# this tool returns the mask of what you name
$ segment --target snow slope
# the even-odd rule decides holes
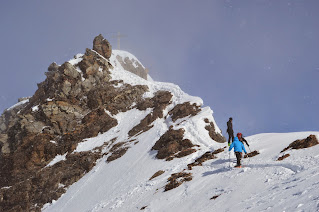
[[[201,166],[196,166],[191,170],[187,170],[187,166],[207,151],[213,151],[226,146],[226,144],[218,143],[211,139],[205,127],[204,117],[215,123],[210,107],[206,107],[196,116],[180,119],[175,123],[168,119],[157,119],[151,129],[134,137],[138,142],[130,147],[124,156],[111,162],[106,162],[108,155],[100,159],[95,167],[81,179],[68,188],[67,192],[58,200],[44,206],[42,211],[49,212],[53,211],[96,212],[108,211],[121,212],[144,211],[160,212],[211,211],[319,211],[319,145],[307,149],[287,151],[291,156],[282,161],[277,161],[278,157],[283,155],[279,152],[297,139],[302,139],[312,134],[319,136],[319,132],[307,132],[276,134],[261,134],[247,137],[251,150],[258,150],[260,154],[252,158],[243,160],[244,168],[240,169],[232,168],[235,164],[235,155],[226,151],[218,154],[216,159],[208,160]],[[172,124],[175,129],[184,128],[186,132],[184,137],[189,139],[195,144],[199,145],[196,152],[190,155],[170,161],[155,159],[156,151],[150,151],[155,143],[168,129]],[[144,97],[152,97],[157,90],[167,90],[173,94],[173,103],[167,107],[164,116],[177,104],[189,101],[198,105],[203,105],[201,98],[189,96],[174,84],[148,81],[134,75],[117,65],[113,54],[111,58],[114,68],[111,75],[113,80],[120,80],[133,85],[143,84],[149,86],[149,90]],[[106,141],[113,139],[117,142],[128,140],[127,134],[130,129],[137,124],[149,113],[151,109],[144,111],[134,109],[112,116],[118,120],[118,125],[107,132],[81,142],[75,151],[92,151],[96,147],[100,146]],[[188,173],[192,173],[193,179],[172,190],[164,192],[164,188],[170,175],[184,170]],[[149,181],[151,176],[159,170],[166,171],[161,175]],[[109,147],[107,145],[102,151],[107,152]],[[217,126],[215,131],[220,132]],[[215,196],[219,196],[215,199],[210,199]],[[115,52],[122,55],[121,51]]]
[[[272,134],[261,134],[247,137],[251,150],[259,150],[260,154],[252,158],[243,160],[244,168],[240,169],[232,168],[235,163],[235,156],[231,153],[231,164],[229,160],[229,155],[228,151],[218,154],[218,158],[205,162],[203,166],[193,167],[193,170],[185,171],[193,173],[193,180],[167,192],[162,191],[170,174],[181,171],[186,168],[187,164],[194,161],[193,157],[177,159],[168,162],[154,158],[154,152],[146,151],[152,148],[154,139],[149,139],[147,135],[133,148],[121,158],[110,163],[105,162],[106,158],[101,159],[95,168],[79,181],[70,187],[68,191],[58,201],[46,206],[44,211],[137,211],[146,206],[145,211],[285,211],[319,211],[319,171],[318,167],[319,161],[319,145],[306,149],[287,151],[291,156],[280,162],[275,160],[281,155],[280,151],[297,139],[305,138],[311,134],[316,134],[319,138],[319,132],[302,132],[298,133]],[[148,180],[157,170],[164,170],[167,172],[152,180]],[[211,143],[211,148],[219,148],[224,144]],[[157,134],[155,127],[149,134]],[[216,195],[221,195],[214,200],[209,199]]]

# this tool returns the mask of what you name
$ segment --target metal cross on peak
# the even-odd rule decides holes
[[[117,49],[120,50],[120,40],[122,37],[126,37],[126,35],[119,34],[121,33],[119,31],[117,34],[112,37],[117,38]]]

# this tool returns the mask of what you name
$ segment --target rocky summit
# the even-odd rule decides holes
[[[72,184],[78,181],[96,165],[97,161],[105,159],[105,163],[111,163],[124,155],[138,144],[142,135],[161,124],[157,140],[152,141],[152,148],[146,148],[145,151],[157,151],[154,160],[162,160],[169,161],[188,156],[202,150],[198,142],[189,136],[190,129],[185,124],[193,117],[204,117],[197,120],[200,125],[207,135],[208,142],[226,142],[212,116],[212,111],[207,108],[202,108],[201,100],[189,96],[181,91],[177,86],[169,84],[158,84],[152,81],[148,81],[148,74],[146,69],[134,56],[127,52],[116,50],[112,51],[111,44],[99,34],[94,40],[92,49],[86,49],[85,53],[76,55],[73,59],[60,65],[52,63],[45,74],[46,78],[43,82],[38,84],[38,88],[32,97],[22,99],[19,103],[4,111],[0,118],[0,211],[40,211],[44,205],[60,198]],[[112,133],[116,136],[94,143],[88,149],[82,148],[89,139]],[[125,120],[125,115],[130,113],[135,114],[133,121]]]

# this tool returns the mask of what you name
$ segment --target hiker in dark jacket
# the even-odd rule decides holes
[[[246,155],[247,153],[247,151],[246,151],[243,143],[239,141],[238,137],[235,137],[233,142],[232,143],[229,148],[229,151],[231,151],[233,147],[234,149],[234,150],[237,160],[237,165],[234,167],[241,167],[241,165],[242,151],[244,151]]]
[[[244,141],[249,148],[249,145],[246,139],[243,138],[242,133],[237,133],[237,136],[240,142],[241,141],[244,145]]]
[[[230,143],[233,142],[234,138],[234,134],[232,122],[232,117],[230,117],[228,122],[227,123],[227,132],[229,136],[228,142],[228,146],[230,146]]]

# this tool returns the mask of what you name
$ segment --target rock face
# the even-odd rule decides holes
[[[297,149],[308,148],[316,145],[319,144],[319,143],[315,135],[311,135],[304,139],[298,140],[297,140],[293,142],[287,147],[280,152],[283,152],[289,149]]]
[[[145,110],[148,108],[153,108],[153,112],[147,115],[139,124],[135,126],[130,130],[128,134],[131,136],[133,136],[139,133],[144,132],[148,130],[153,127],[152,123],[158,118],[163,118],[163,111],[170,102],[172,97],[172,93],[165,91],[160,91],[156,93],[154,97],[150,99],[146,99],[136,106],[138,110]]]
[[[67,187],[79,179],[94,166],[97,159],[103,156],[102,151],[76,153],[74,151],[78,143],[86,138],[93,137],[108,130],[117,125],[117,120],[111,117],[106,111],[115,114],[126,111],[135,103],[139,103],[143,100],[142,95],[148,90],[147,86],[138,85],[134,86],[125,83],[119,88],[115,87],[119,81],[111,81],[109,69],[113,68],[108,59],[111,54],[111,46],[101,35],[94,38],[94,50],[87,49],[85,53],[76,65],[66,62],[60,66],[54,63],[49,66],[45,81],[39,84],[36,93],[24,103],[5,111],[0,118],[0,144],[1,149],[0,172],[0,199],[1,211],[39,211],[44,204],[60,197]],[[48,167],[48,163],[58,155],[66,155],[66,160]],[[106,141],[105,145],[111,145],[112,141]],[[114,147],[112,151],[116,152]]]
[[[175,130],[171,128],[165,133],[165,134],[161,136],[159,140],[156,142],[152,149],[154,150],[158,150],[156,157],[159,159],[173,160],[175,157],[179,158],[190,154],[196,151],[196,150],[192,148],[194,146],[190,140],[188,139],[184,139],[183,137],[184,131],[183,129]]]
[[[94,50],[107,59],[111,58],[112,48],[109,42],[101,35],[101,34],[96,37],[95,38],[93,42],[93,50]]]
[[[179,119],[195,116],[201,111],[200,106],[186,102],[168,108],[173,102],[173,94],[166,90],[160,90],[154,93],[154,97],[144,98],[149,89],[148,85],[136,85],[128,84],[121,80],[113,80],[111,74],[113,66],[109,60],[112,52],[110,43],[100,35],[93,40],[93,50],[87,48],[84,54],[60,65],[52,63],[45,74],[46,78],[43,82],[38,84],[38,88],[33,96],[23,100],[13,107],[5,111],[0,117],[0,211],[40,211],[43,205],[59,198],[67,188],[92,169],[98,159],[107,156],[106,162],[109,163],[123,156],[134,145],[138,143],[136,136],[151,129],[157,119],[165,119],[168,115],[174,123]],[[76,152],[78,144],[84,140],[106,132],[118,125],[117,114],[126,112],[133,109],[143,111],[151,111],[140,122],[127,132],[128,139],[119,141],[115,138],[111,138],[91,151]],[[191,140],[184,138],[184,129],[175,129],[171,126],[153,146],[153,150],[158,150],[156,158],[171,160],[189,155],[197,151]],[[211,137],[219,142],[223,142],[223,137],[215,131],[213,122],[207,122],[212,132]],[[191,180],[190,175],[177,175],[186,181]],[[58,158],[63,158],[55,163],[51,162]],[[123,64],[130,64],[124,58]],[[147,75],[141,75],[144,79]]]
[[[209,133],[210,137],[214,140],[220,143],[222,143],[226,142],[225,136],[224,138],[219,132],[218,134],[215,130],[215,125],[214,123],[210,121],[207,118],[204,120],[207,124],[205,128]]]

